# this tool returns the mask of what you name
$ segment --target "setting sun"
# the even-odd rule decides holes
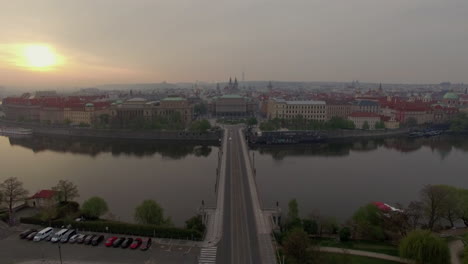
[[[43,45],[26,45],[23,50],[23,54],[25,61],[26,66],[33,68],[40,68],[38,69],[46,68],[54,66],[58,64],[58,57],[50,47]]]

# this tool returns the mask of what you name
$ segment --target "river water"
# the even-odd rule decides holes
[[[254,154],[257,171],[257,183],[264,207],[275,207],[277,201],[283,210],[287,210],[287,204],[290,199],[297,198],[301,215],[306,217],[312,213],[335,217],[339,221],[343,222],[350,218],[355,210],[359,207],[373,201],[379,201],[391,204],[400,203],[407,205],[410,201],[418,199],[420,189],[426,184],[446,184],[468,189],[468,137],[450,137],[444,136],[439,137],[410,139],[406,138],[399,138],[372,140],[358,140],[347,142],[341,142],[318,144],[309,146],[279,147],[263,147],[256,149]]]
[[[185,220],[194,215],[204,199],[207,205],[215,205],[215,190],[218,147],[183,143],[172,144],[143,141],[104,140],[76,138],[59,138],[40,136],[21,138],[11,138],[0,136],[0,181],[12,176],[18,177],[32,194],[41,189],[49,189],[62,179],[71,181],[78,186],[80,197],[76,200],[81,202],[95,195],[103,197],[107,202],[114,219],[133,222],[134,208],[145,199],[152,199],[158,202],[164,209],[165,215],[170,216],[177,226],[183,226]]]
[[[458,137],[413,138],[398,138],[327,143],[304,146],[282,147],[262,147],[249,151],[255,157],[256,177],[260,197],[264,208],[273,208],[277,201],[283,210],[287,210],[287,202],[295,197],[298,201],[301,215],[306,216],[313,212],[335,217],[340,221],[346,221],[358,207],[372,201],[380,201],[392,204],[399,203],[405,204],[418,198],[419,190],[426,184],[446,184],[468,188],[468,138]],[[0,181],[11,176],[17,176],[32,194],[41,189],[49,189],[62,179],[73,181],[79,188],[79,202],[95,195],[103,197],[107,202],[115,218],[124,221],[133,221],[134,208],[145,199],[155,199],[165,210],[165,214],[171,217],[177,226],[182,226],[185,220],[194,215],[203,199],[208,206],[215,206],[215,173],[219,148],[215,146],[203,146],[198,144],[70,138],[38,136],[23,138],[11,138],[0,136]]]

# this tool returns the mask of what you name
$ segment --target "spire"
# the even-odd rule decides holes
[[[235,77],[235,79],[234,83],[237,84],[238,82],[237,81],[237,77]]]
[[[468,88],[465,89],[465,94],[468,94]]]
[[[232,78],[230,76],[229,80],[229,84],[233,83],[232,82]]]

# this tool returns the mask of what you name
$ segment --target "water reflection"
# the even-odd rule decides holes
[[[261,154],[271,155],[274,160],[282,160],[288,156],[312,156],[335,157],[344,157],[350,155],[351,151],[360,152],[371,152],[381,148],[399,151],[397,152],[407,153],[416,152],[425,146],[438,153],[442,159],[448,156],[453,149],[460,150],[464,152],[468,152],[468,138],[460,136],[440,136],[442,137],[422,138],[414,138],[402,137],[392,138],[370,139],[347,140],[321,143],[310,145],[284,146],[261,146],[253,148]]]
[[[209,156],[212,150],[211,145],[203,145],[191,143],[182,143],[153,141],[131,140],[120,140],[85,138],[63,137],[37,136],[31,137],[22,137],[20,138],[10,137],[9,141],[12,146],[18,145],[30,149],[35,153],[50,150],[55,152],[81,154],[96,156],[102,153],[110,153],[116,157],[123,155],[142,157],[147,156],[151,156],[157,153],[164,157],[172,159],[181,159],[191,154],[197,157],[205,157]]]

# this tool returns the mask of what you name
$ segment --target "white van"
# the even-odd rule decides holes
[[[34,241],[38,242],[47,237],[53,232],[53,228],[51,227],[47,227],[37,233],[34,237],[33,241]]]
[[[56,243],[54,242],[59,242],[62,236],[66,233],[67,233],[68,229],[61,229],[61,230],[57,232],[52,236],[51,241],[51,242]]]

